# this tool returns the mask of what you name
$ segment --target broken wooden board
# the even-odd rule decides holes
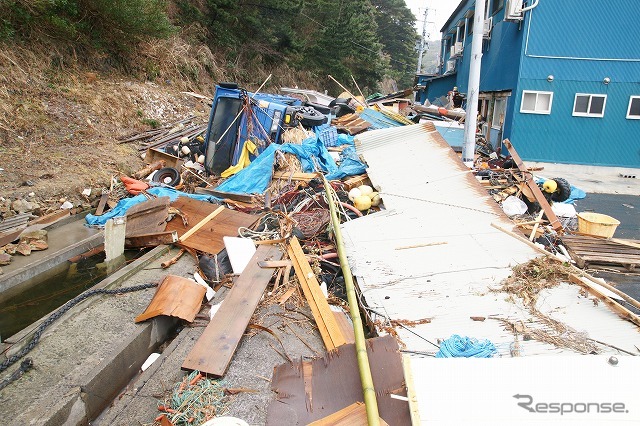
[[[125,237],[125,248],[128,249],[134,248],[153,247],[164,244],[168,245],[176,243],[178,240],[178,235],[176,231],[164,231],[162,232],[147,234],[143,234],[130,237]]]
[[[563,229],[562,225],[556,215],[551,208],[549,203],[544,196],[534,180],[532,175],[529,174],[526,183],[538,203],[539,203],[551,225],[556,232],[562,233]],[[509,140],[505,138],[504,143],[517,166],[519,170],[526,174],[529,172],[519,155]]]
[[[308,426],[368,426],[368,421],[366,411],[366,405],[362,402],[356,402],[335,413],[332,414],[322,419],[309,423]],[[384,420],[380,419],[380,426],[388,426]]]
[[[331,351],[346,343],[345,337],[340,329],[325,297],[321,290],[315,274],[310,266],[300,245],[297,238],[293,237],[288,248],[288,253],[301,286],[306,299],[310,307],[327,351]]]
[[[148,148],[145,155],[144,160],[146,164],[150,164],[160,160],[164,160],[166,167],[171,167],[180,170],[181,166],[184,164],[184,160],[157,149],[152,148]]]
[[[284,180],[288,180],[303,181],[308,182],[315,178],[318,178],[321,174],[317,173],[291,172],[281,171],[277,171],[272,174],[274,179]]]
[[[570,276],[570,281],[581,286],[601,300],[621,318],[630,321],[639,326],[640,326],[640,317],[620,304],[614,299],[608,296],[602,289],[597,287],[588,279],[572,274]]]
[[[126,217],[126,237],[131,237],[141,235],[164,232],[167,224],[166,220],[168,213],[169,205],[170,201],[169,197],[159,197],[136,204],[127,210]]]
[[[621,266],[632,272],[640,263],[640,248],[633,247],[610,240],[582,235],[565,235],[561,237],[563,243],[566,247],[573,259],[580,268],[584,268],[594,265],[612,265]]]
[[[180,246],[211,254],[216,254],[224,248],[223,236],[237,236],[239,227],[250,227],[259,217],[224,208],[212,220],[208,222],[186,240],[176,243]],[[180,210],[187,216],[191,227],[185,228],[181,220],[177,217],[167,223],[166,231],[177,231],[180,238],[194,226],[219,208],[219,205],[180,196],[176,201],[172,202],[171,206]]]
[[[367,174],[362,174],[364,175],[359,175],[350,177],[344,180],[343,183],[347,192],[354,188],[363,185],[373,186]]]
[[[161,315],[176,317],[192,323],[200,308],[206,292],[205,287],[185,278],[172,275],[167,275],[157,288],[156,292],[145,311],[134,319],[136,323]]]
[[[266,425],[305,425],[324,418],[345,408],[352,404],[364,400],[357,362],[355,344],[343,345],[335,351],[309,362],[297,361],[291,364],[278,365],[274,370],[272,381],[272,390],[277,393],[276,399],[271,402],[267,411]],[[367,340],[366,346],[378,404],[379,415],[388,425],[411,425],[409,406],[406,401],[391,398],[390,394],[406,396],[401,356],[396,339],[390,335]]]
[[[100,216],[104,213],[107,202],[109,198],[109,193],[110,192],[106,191],[102,193],[100,200],[95,212],[95,216]]]
[[[334,118],[331,122],[331,125],[335,126],[338,130],[342,130],[347,132],[348,134],[353,135],[360,133],[371,127],[371,123],[363,119],[356,113],[350,113],[342,116],[338,118]]]
[[[258,262],[268,260],[280,260],[283,254],[277,246],[271,246],[261,245],[258,249],[223,301],[221,306],[182,364],[182,369],[189,370],[195,370],[218,377],[223,376],[258,304],[273,274],[273,270],[258,267]]]

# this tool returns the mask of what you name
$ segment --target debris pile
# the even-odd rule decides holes
[[[379,321],[364,318],[388,335],[365,340],[360,314],[363,302],[347,263],[340,228],[345,222],[370,220],[366,216],[385,217],[384,190],[369,179],[356,135],[376,129],[394,129],[412,125],[405,91],[366,100],[347,92],[323,105],[288,96],[250,92],[228,83],[217,87],[208,124],[200,124],[194,116],[140,134],[124,137],[120,143],[137,143],[147,165],[132,175],[113,176],[111,185],[88,199],[97,209],[85,217],[88,226],[100,228],[117,217],[126,217],[125,247],[138,249],[170,244],[181,250],[161,264],[166,272],[185,254],[193,258],[192,279],[166,274],[147,308],[134,319],[140,323],[160,315],[172,316],[189,325],[205,328],[182,362],[182,369],[189,371],[161,403],[155,424],[198,425],[224,413],[234,391],[215,379],[224,378],[244,335],[266,331],[280,344],[270,346],[287,362],[275,368],[272,386],[277,395],[267,412],[267,424],[282,424],[293,412],[307,424],[346,416],[353,419],[374,416],[383,424],[407,424],[410,415],[398,341],[392,327],[410,328],[429,325],[433,319],[428,312],[419,319]],[[511,158],[502,160],[487,144],[479,144],[479,156],[473,170],[463,172],[477,186],[483,186],[525,236],[505,230],[529,244],[539,243],[565,263],[561,264],[544,257],[514,268],[513,277],[494,290],[517,298],[544,326],[526,325],[510,318],[475,316],[472,321],[497,320],[512,332],[582,353],[597,353],[596,346],[574,330],[538,310],[536,303],[540,293],[562,282],[572,282],[579,243],[571,234],[576,232],[575,216],[553,207],[579,195],[564,178],[536,180],[508,140],[504,140]],[[318,357],[314,360],[291,360],[275,330],[256,317],[260,307],[277,305],[287,313],[298,313],[316,327],[327,353],[320,353],[306,344]],[[46,249],[46,231],[35,231],[16,235],[20,243],[3,245],[0,262],[10,262],[8,255]],[[26,226],[35,202],[2,203],[3,211],[15,210],[14,222]],[[459,344],[479,343],[473,338],[456,336],[440,346],[441,353],[459,353]],[[434,246],[447,250],[448,241],[421,242],[399,246],[395,250],[423,249]],[[331,380],[349,382],[348,391],[339,401],[332,395]],[[471,350],[469,356],[493,357],[497,351],[491,342],[482,341],[482,351]],[[372,385],[364,381],[374,375],[377,387],[371,402]],[[354,354],[368,351],[369,363]],[[405,277],[382,284],[389,285],[414,277]],[[628,252],[640,248],[627,243]],[[433,112],[420,112],[418,120]],[[591,291],[595,284],[583,284]]]

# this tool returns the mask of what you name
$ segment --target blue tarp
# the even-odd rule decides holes
[[[561,203],[570,204],[574,204],[575,199],[576,200],[583,199],[586,197],[586,192],[581,189],[576,187],[572,185],[570,185],[571,189],[570,197],[566,200]],[[543,184],[545,180],[548,180],[545,178],[541,177],[537,177],[536,179],[536,183],[539,184]]]
[[[108,220],[114,217],[123,216],[125,215],[127,210],[133,206],[144,201],[148,200],[148,198],[142,194],[137,195],[137,196],[120,200],[116,206],[110,211],[100,216],[89,214],[84,218],[89,226],[104,226]],[[147,192],[159,197],[168,196],[171,201],[175,201],[178,197],[188,197],[203,201],[213,202],[219,200],[218,198],[208,195],[192,194],[185,193],[168,187],[155,187],[147,189]]]
[[[295,144],[286,144],[282,145],[272,144],[268,147],[247,167],[228,179],[217,187],[217,191],[241,194],[261,194],[265,192],[271,180],[276,151],[294,154],[300,159],[303,171],[309,173],[320,171],[327,174],[327,179],[337,179],[348,176],[364,173],[366,166],[359,161],[354,147],[347,147],[341,155],[341,166],[337,166],[322,142],[317,136],[313,136],[303,141],[301,145]],[[338,140],[341,144],[354,144],[352,135],[339,135]]]

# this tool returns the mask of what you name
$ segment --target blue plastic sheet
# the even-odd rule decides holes
[[[568,199],[562,202],[562,203],[569,204],[574,204],[574,200],[584,199],[587,195],[585,191],[572,185],[570,185],[571,191],[570,195]],[[539,184],[543,184],[545,180],[548,180],[546,178],[540,177],[536,177],[536,183]]]
[[[109,219],[120,216],[124,216],[129,208],[149,199],[142,194],[133,197],[120,200],[114,208],[108,212],[100,216],[89,214],[84,218],[89,226],[104,226]],[[213,202],[219,200],[218,198],[208,195],[190,194],[166,187],[154,187],[147,190],[148,193],[155,195],[159,197],[168,196],[171,201],[175,201],[178,197],[188,197],[203,201]]]
[[[329,180],[341,179],[347,176],[350,176],[362,174],[366,172],[366,165],[360,161],[354,146],[347,146],[341,153],[341,158],[340,165],[335,172],[327,174],[326,177]]]
[[[272,144],[268,147],[247,167],[228,179],[217,187],[217,191],[241,194],[261,194],[266,190],[271,180],[276,151],[294,154],[300,159],[303,171],[309,173],[318,171],[331,174],[335,173],[339,170],[337,166],[324,145],[317,137],[313,136],[303,141],[301,145],[295,144],[286,144],[282,145]]]

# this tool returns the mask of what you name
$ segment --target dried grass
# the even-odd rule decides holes
[[[528,310],[535,320],[525,325],[522,321],[514,322],[503,318],[491,317],[502,322],[516,335],[516,342],[518,335],[522,335],[525,341],[532,339],[550,344],[560,348],[567,348],[583,354],[597,353],[598,349],[584,334],[579,332],[539,311],[536,306],[540,292],[557,286],[563,282],[570,282],[570,275],[574,272],[570,266],[555,262],[549,262],[546,257],[539,257],[513,268],[513,274],[502,282],[502,287],[493,291],[507,293],[522,300],[523,304]],[[517,352],[514,356],[518,356]]]
[[[518,265],[513,268],[513,273],[510,277],[503,281],[501,287],[492,291],[499,292],[504,292],[520,298],[526,307],[535,307],[537,300],[539,294],[542,290],[555,287],[563,282],[569,282],[569,277],[573,272],[570,266],[555,262],[550,262],[544,257],[539,257]]]

